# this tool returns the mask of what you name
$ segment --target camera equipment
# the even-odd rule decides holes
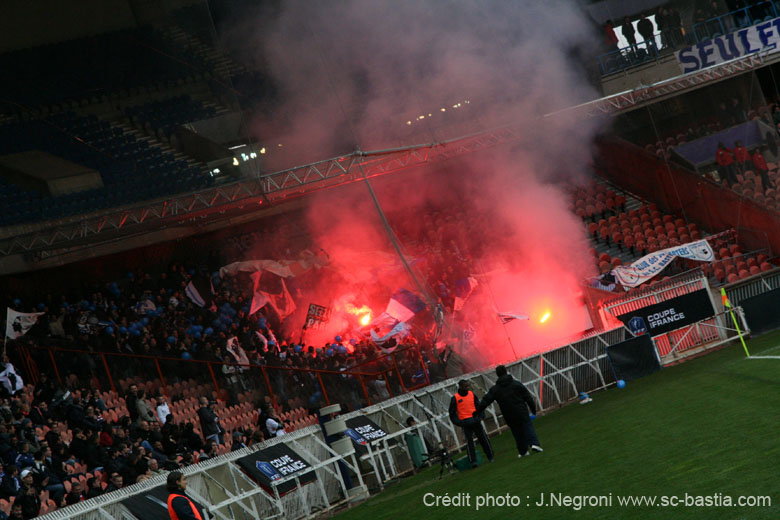
[[[453,461],[448,449],[443,442],[440,442],[436,455],[440,462],[439,480],[442,479],[445,468],[448,468],[451,475],[455,474]]]

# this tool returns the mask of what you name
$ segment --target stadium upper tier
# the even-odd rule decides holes
[[[0,155],[39,150],[97,171],[102,179],[103,187],[54,197],[35,190],[26,190],[4,179],[0,179],[0,197],[4,210],[0,216],[0,225],[11,225],[34,221],[58,218],[155,198],[171,194],[206,187],[212,180],[196,168],[168,153],[94,116],[81,116],[66,111],[43,119],[12,123],[0,126]]]
[[[138,27],[64,42],[11,52],[0,55],[0,69],[15,72],[6,76],[0,88],[1,99],[11,101],[2,106],[3,113],[20,113],[37,106],[63,104],[84,100],[92,101],[130,90],[155,86],[174,85],[189,78],[199,78],[212,75],[212,64],[199,48],[167,37],[165,33],[150,27]]]

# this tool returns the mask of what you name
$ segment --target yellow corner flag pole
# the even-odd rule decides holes
[[[742,345],[747,357],[750,357],[750,355],[738,324],[738,322],[733,309],[729,300],[727,296],[724,288],[721,288],[721,292],[723,304],[728,310],[732,318]]]

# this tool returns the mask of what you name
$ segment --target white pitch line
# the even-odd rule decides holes
[[[764,350],[759,352],[758,355],[763,355],[776,350],[780,349],[780,345],[775,345],[777,346],[770,347]],[[769,356],[770,358],[776,356]]]
[[[747,359],[780,359],[780,356],[766,356],[755,355],[747,357]]]

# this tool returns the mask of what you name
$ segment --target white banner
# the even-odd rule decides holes
[[[682,245],[658,251],[647,255],[629,265],[616,267],[613,272],[618,282],[625,287],[635,287],[657,275],[670,264],[673,259],[677,257],[706,262],[714,261],[714,253],[707,240],[700,240]]]
[[[43,312],[37,313],[21,313],[7,307],[6,337],[10,339],[16,339],[26,334],[29,330],[37,321],[38,317],[44,314]]]
[[[770,54],[778,51],[778,43],[780,43],[780,18],[776,18],[725,35],[703,41],[691,46],[683,48],[675,54],[683,74],[694,72],[761,51]],[[727,19],[723,18],[725,24]]]

